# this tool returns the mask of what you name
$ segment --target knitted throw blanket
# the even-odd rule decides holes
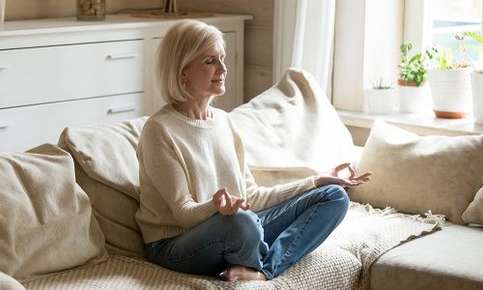
[[[433,231],[439,228],[439,219],[432,217],[425,218],[400,214],[391,209],[379,210],[367,205],[352,203],[345,219],[323,244],[277,278],[266,282],[242,282],[228,283],[210,277],[196,276],[171,271],[145,261],[121,256],[111,256],[107,262],[83,268],[79,268],[49,275],[38,279],[22,282],[27,289],[49,290],[62,289],[108,289],[112,290],[127,289],[234,289],[367,289],[371,264],[382,254],[403,242],[413,238]]]

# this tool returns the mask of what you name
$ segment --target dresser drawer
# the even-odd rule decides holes
[[[91,124],[103,122],[113,122],[138,117],[143,114],[143,105],[142,94],[129,94],[116,96],[96,98],[94,99],[63,102],[51,104],[39,105],[7,109],[0,109],[0,152],[23,151],[46,142],[57,143],[59,137],[62,130],[67,126],[73,126]]]
[[[128,93],[143,92],[143,75],[144,67],[143,58],[144,48],[142,40],[128,41],[108,42],[42,47],[0,50],[0,108],[11,107],[32,104],[37,104],[65,100]]]

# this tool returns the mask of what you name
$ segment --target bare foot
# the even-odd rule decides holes
[[[243,281],[258,280],[265,281],[266,279],[265,275],[263,273],[253,269],[238,265],[236,265],[229,268],[220,274],[221,278],[226,281],[230,282],[239,281]]]

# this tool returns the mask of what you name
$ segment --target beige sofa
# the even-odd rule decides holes
[[[377,207],[388,205],[395,207],[405,212],[419,212],[429,209],[436,213],[444,213],[450,222],[439,231],[425,237],[404,244],[382,255],[373,266],[371,272],[371,289],[483,289],[483,186],[483,152],[482,148],[483,136],[460,136],[456,137],[430,136],[421,137],[383,122],[376,122],[373,126],[358,165],[360,170],[370,170],[377,176],[369,186],[351,191],[351,198],[357,201],[368,202]]]
[[[465,225],[469,219],[477,223],[483,214],[479,206],[483,191],[477,193],[483,174],[478,164],[483,158],[479,138],[470,142],[452,139],[430,140],[400,131],[386,124],[379,124],[360,154],[359,169],[375,171],[371,185],[349,193],[352,199],[364,203],[370,202],[381,208],[390,205],[411,214],[402,214],[390,208],[380,209],[354,202],[345,220],[321,246],[279,277],[269,282],[248,282],[226,283],[213,278],[177,273],[147,262],[142,256],[142,238],[134,218],[138,203],[139,190],[136,151],[137,142],[146,117],[114,124],[107,124],[65,129],[58,145],[43,145],[25,153],[0,153],[0,254],[0,289],[296,289],[483,289],[483,228]],[[290,71],[279,84],[231,114],[244,138],[253,172],[259,183],[268,185],[311,174],[329,152],[332,162],[340,162],[352,149],[350,136],[325,98],[321,97],[311,77],[302,72]],[[412,186],[413,194],[423,195],[423,201],[409,194],[401,194],[413,178],[439,173],[419,161],[438,163],[441,158],[450,158],[439,165],[448,165],[447,174],[452,174],[452,168],[468,166],[461,174],[464,185],[452,179],[423,178],[418,185],[429,187],[422,193]],[[293,155],[280,158],[264,157],[266,152],[253,141],[264,139],[271,142],[272,154]],[[447,197],[455,203],[434,202],[445,189],[452,186],[466,189]],[[305,155],[307,148],[298,144],[309,140],[323,147],[322,152]],[[456,219],[442,226],[440,213]],[[310,132],[312,139],[288,138],[283,136],[305,136]],[[336,148],[331,148],[324,140],[332,140]],[[431,208],[435,214],[419,215]],[[386,196],[388,190],[398,194]],[[406,171],[413,174],[401,178]],[[279,124],[290,124],[287,129]],[[457,152],[466,152],[464,157]]]

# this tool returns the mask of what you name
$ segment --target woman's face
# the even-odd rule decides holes
[[[183,71],[181,81],[184,82],[186,90],[195,98],[199,99],[202,98],[208,98],[221,95],[225,93],[225,79],[227,71],[224,63],[225,55],[225,51],[222,44],[218,43],[218,44],[210,48],[201,54],[190,63]]]

